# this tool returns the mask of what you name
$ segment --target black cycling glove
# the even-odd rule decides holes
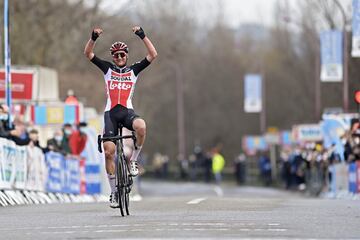
[[[143,29],[140,27],[140,29],[136,31],[135,32],[136,36],[137,35],[142,39],[146,38],[145,37],[145,34]]]
[[[94,41],[96,41],[99,36],[99,34],[93,30],[91,35],[91,39]]]

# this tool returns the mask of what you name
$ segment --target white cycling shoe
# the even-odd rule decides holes
[[[117,208],[119,207],[118,196],[117,192],[112,192],[110,196],[110,207],[113,208]]]
[[[130,161],[130,167],[129,171],[131,176],[134,177],[135,177],[139,174],[138,165],[137,161]]]

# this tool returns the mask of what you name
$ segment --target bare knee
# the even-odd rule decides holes
[[[112,161],[114,159],[115,151],[115,146],[111,146],[115,144],[104,144],[104,152],[106,161]]]
[[[134,122],[134,129],[136,132],[138,136],[143,137],[146,135],[146,124],[144,120],[142,119],[136,119]]]

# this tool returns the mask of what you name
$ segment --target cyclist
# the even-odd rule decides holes
[[[127,45],[122,42],[117,42],[113,43],[110,49],[110,53],[112,57],[113,62],[105,61],[97,57],[93,52],[97,38],[104,32],[101,28],[96,28],[92,30],[91,37],[85,47],[84,52],[85,56],[103,72],[106,86],[107,96],[107,101],[104,114],[104,131],[103,136],[106,137],[116,136],[118,133],[118,123],[131,130],[135,131],[137,139],[136,143],[137,147],[133,152],[130,158],[130,175],[134,176],[138,176],[138,168],[137,159],[144,142],[146,133],[146,126],[145,121],[134,112],[131,100],[132,98],[139,73],[147,67],[157,56],[157,52],[152,43],[146,35],[141,27],[136,26],[131,29],[137,36],[141,38],[148,52],[145,58],[139,62],[137,62],[130,66],[127,65],[129,50]],[[110,207],[114,208],[118,207],[115,178],[115,166],[114,161],[116,145],[111,141],[106,141],[103,144],[105,154],[106,168],[111,189],[110,202]]]

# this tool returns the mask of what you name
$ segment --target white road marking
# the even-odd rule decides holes
[[[268,226],[279,226],[281,224],[277,223],[269,223]]]
[[[198,204],[203,201],[207,199],[205,198],[197,198],[192,200],[188,202],[186,203],[188,204]]]

